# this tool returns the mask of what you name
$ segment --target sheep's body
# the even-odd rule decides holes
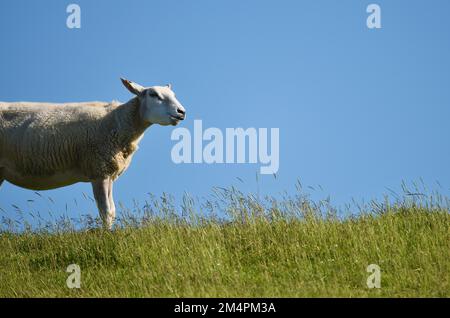
[[[127,168],[146,127],[140,120],[137,100],[133,99],[125,104],[97,102],[62,104],[24,103],[6,103],[0,102],[0,179],[4,179],[16,185],[26,188],[40,190],[55,188],[79,182],[88,182],[110,177],[113,181]]]

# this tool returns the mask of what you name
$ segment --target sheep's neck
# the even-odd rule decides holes
[[[118,140],[122,148],[127,148],[131,147],[130,151],[133,152],[137,142],[138,142],[144,132],[151,124],[144,122],[141,118],[139,110],[139,101],[136,97],[126,103],[119,106],[113,111],[114,123],[114,130],[118,137]]]

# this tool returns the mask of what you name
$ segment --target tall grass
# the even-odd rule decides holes
[[[170,196],[152,197],[142,206],[137,205],[131,209],[122,208],[116,227],[112,232],[99,229],[98,219],[84,216],[76,220],[65,217],[35,226],[3,217],[0,229],[0,296],[24,297],[157,297],[312,297],[319,296],[342,297],[450,297],[450,228],[449,199],[436,193],[427,194],[404,188],[404,194],[387,197],[382,201],[372,201],[367,204],[350,206],[344,211],[333,206],[328,199],[313,201],[297,184],[297,194],[290,196],[286,194],[279,198],[245,194],[235,188],[225,189],[216,188],[208,199],[201,201],[185,195],[179,204]],[[81,267],[81,289],[68,289],[66,267],[75,263]],[[370,274],[366,271],[368,264],[378,264],[381,269],[381,288],[368,288],[366,281]]]

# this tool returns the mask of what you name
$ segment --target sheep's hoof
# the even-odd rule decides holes
[[[114,222],[114,218],[111,218],[107,217],[106,220],[102,220],[103,228],[105,230],[112,231],[113,224]]]

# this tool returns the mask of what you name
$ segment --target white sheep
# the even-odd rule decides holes
[[[90,182],[100,215],[105,227],[111,229],[115,216],[115,205],[113,199],[113,182],[127,169],[145,131],[151,124],[176,125],[185,118],[185,109],[176,98],[170,85],[164,86],[143,87],[131,81],[121,79],[124,86],[136,96],[124,104],[115,102],[111,103],[95,102],[58,104],[19,102],[10,103],[0,102],[0,185],[5,180],[20,187],[36,190],[46,190],[65,186],[79,182]]]

